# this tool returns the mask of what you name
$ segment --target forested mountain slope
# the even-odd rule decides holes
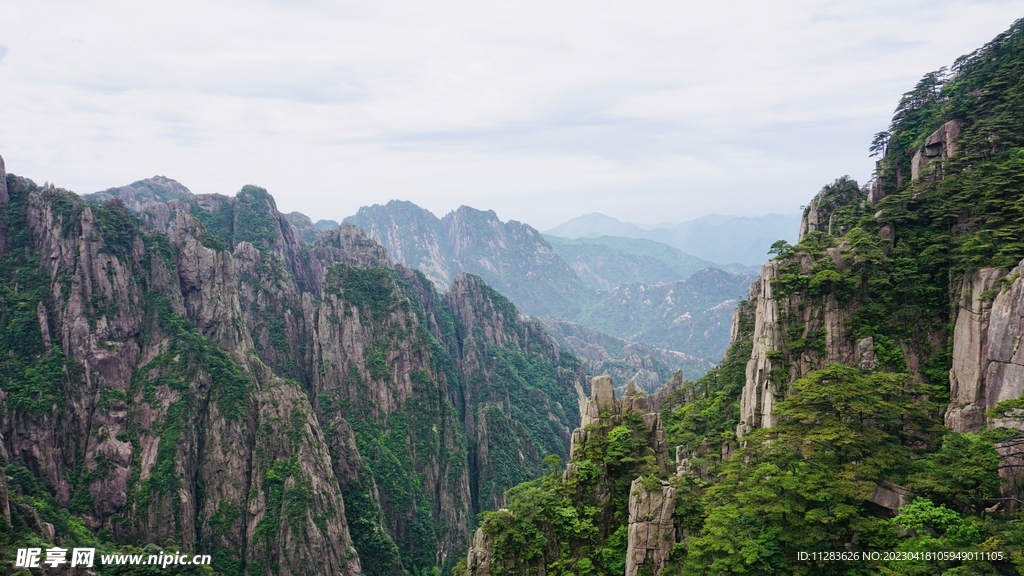
[[[523,574],[548,570],[595,574],[1011,574],[1024,573],[1021,464],[1024,460],[1024,351],[1024,161],[1024,23],[1023,19],[985,46],[924,79],[901,99],[889,129],[877,134],[871,150],[881,156],[873,184],[863,188],[846,176],[823,188],[805,210],[797,246],[781,241],[733,318],[732,344],[723,363],[698,381],[678,385],[660,401],[660,414],[637,414],[635,397],[615,404],[594,394],[590,403],[602,407],[574,433],[572,456],[566,468],[512,490],[507,510],[486,514],[465,565],[471,574]],[[676,470],[661,467],[663,453],[676,457]]]
[[[464,553],[479,510],[502,506],[504,490],[539,473],[541,460],[550,453],[566,457],[584,375],[580,362],[560,352],[536,321],[524,320],[513,305],[475,276],[460,275],[442,299],[423,275],[389,261],[385,249],[350,226],[332,229],[308,246],[262,188],[247,185],[236,196],[194,195],[172,179],[154,178],[83,199],[75,194],[5,173],[0,160],[0,424],[0,453],[6,473],[0,475],[0,562],[9,573],[18,547],[94,546],[106,551],[162,547],[211,555],[218,574],[422,574],[449,567]]]

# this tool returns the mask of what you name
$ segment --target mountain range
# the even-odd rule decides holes
[[[662,243],[705,260],[724,264],[735,263],[747,267],[760,265],[764,260],[771,245],[777,240],[796,241],[797,235],[794,231],[799,230],[800,214],[771,214],[754,217],[728,216],[713,214],[675,224],[665,224],[650,226],[627,223],[601,213],[591,213],[568,221],[543,233],[547,235],[573,239],[609,236],[650,240]]]
[[[410,202],[395,201],[363,208],[345,220],[382,244],[394,260],[421,272],[443,291],[454,275],[465,272],[478,275],[531,316],[578,324],[591,330],[577,330],[577,338],[562,340],[574,354],[587,355],[581,334],[602,334],[660,349],[659,356],[672,371],[682,370],[687,378],[695,378],[720,359],[728,345],[728,327],[733,309],[755,276],[743,265],[732,265],[733,272],[718,270],[714,264],[652,240],[611,237],[575,240],[542,235],[529,225],[515,221],[502,222],[495,213],[463,206],[441,218]],[[652,380],[639,374],[637,379],[653,386]],[[627,363],[629,358],[612,356],[612,361]],[[589,343],[602,346],[598,339]]]

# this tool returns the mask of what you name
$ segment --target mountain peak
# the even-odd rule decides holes
[[[141,212],[155,204],[168,202],[172,200],[186,200],[196,197],[189,189],[176,180],[161,175],[157,175],[124,186],[112,188],[91,194],[83,194],[82,196],[87,202],[96,203],[102,203],[118,197],[129,209],[135,212]]]

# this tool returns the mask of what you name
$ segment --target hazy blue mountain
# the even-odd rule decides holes
[[[545,239],[586,284],[597,290],[610,291],[622,285],[644,283],[672,282],[684,279],[702,269],[713,267],[732,272],[757,273],[757,267],[734,264],[724,266],[683,252],[664,243],[643,239],[607,236],[572,239],[546,235]]]
[[[771,214],[754,217],[743,217],[714,214],[676,224],[661,224],[654,228],[622,222],[612,217],[597,213],[592,213],[568,221],[544,232],[548,235],[569,238],[596,238],[602,236],[617,236],[652,240],[663,243],[687,253],[712,262],[727,263],[737,263],[748,266],[756,266],[763,262],[772,243],[780,239],[795,243],[801,214]]]
[[[551,229],[544,231],[544,235],[549,235],[568,238],[594,238],[602,236],[611,236],[633,238],[645,238],[646,229],[636,224],[623,222],[615,218],[600,213],[594,212],[570,220]]]

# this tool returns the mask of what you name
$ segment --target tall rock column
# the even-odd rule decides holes
[[[736,437],[741,437],[760,427],[769,427],[773,425],[773,412],[777,390],[777,385],[770,380],[772,365],[769,352],[780,349],[781,341],[779,322],[779,307],[773,295],[772,280],[779,277],[779,261],[771,261],[763,264],[761,276],[751,287],[751,300],[756,301],[755,324],[751,357],[746,366],[746,383],[742,391],[740,401],[740,422],[737,426]]]
[[[660,487],[649,490],[644,486],[642,478],[637,478],[631,483],[629,506],[629,518],[625,576],[635,576],[642,565],[649,565],[653,574],[660,574],[668,560],[672,549],[676,541],[676,532],[673,516],[675,508],[675,488],[670,482],[660,481]]]

